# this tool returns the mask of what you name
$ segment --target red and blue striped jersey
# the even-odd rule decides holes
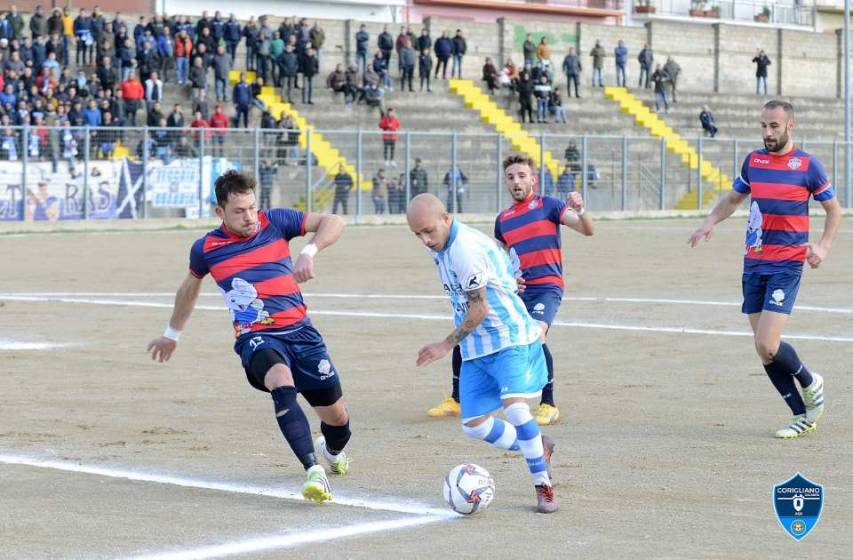
[[[518,202],[498,215],[495,222],[494,237],[517,254],[522,274],[526,286],[555,287],[562,290],[564,286],[562,263],[560,227],[562,217],[569,207],[564,202],[555,198],[532,193],[525,201]]]
[[[231,315],[236,337],[260,331],[292,330],[310,324],[301,292],[293,276],[293,264],[290,254],[289,242],[292,238],[304,235],[307,214],[290,209],[274,209],[259,212],[258,232],[247,238],[235,235],[223,224],[218,228],[207,233],[193,244],[190,254],[189,271],[199,279],[210,273],[222,293]]]
[[[744,271],[761,273],[794,272],[800,271],[806,258],[809,235],[809,197],[821,202],[834,198],[835,192],[822,163],[815,157],[795,147],[785,155],[774,155],[765,149],[752,151],[743,163],[741,174],[733,183],[733,188],[736,192],[752,195],[745,244]]]

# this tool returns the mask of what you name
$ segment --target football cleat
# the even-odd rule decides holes
[[[324,457],[324,458],[328,463],[330,468],[330,472],[337,475],[344,475],[347,473],[350,462],[350,458],[347,456],[346,452],[342,451],[336,455],[331,454],[326,447],[325,436],[319,436],[314,442],[315,453]]]
[[[816,373],[812,373],[813,379],[812,384],[807,387],[802,389],[802,397],[806,407],[805,418],[810,422],[814,423],[821,417],[824,411],[824,399],[823,395],[824,383],[822,376]]]
[[[441,402],[427,411],[428,416],[432,417],[459,416],[461,415],[461,405],[451,397],[445,397]]]
[[[552,513],[557,511],[559,507],[553,487],[550,485],[542,484],[535,486],[537,501],[537,511],[540,513]]]
[[[775,433],[775,437],[778,438],[788,439],[797,438],[807,433],[815,430],[817,426],[815,422],[812,422],[806,419],[805,415],[799,415],[793,417],[789,425],[780,429]]]
[[[538,425],[551,425],[556,423],[559,418],[560,413],[558,408],[556,406],[543,403],[542,402],[533,414],[533,415]]]
[[[302,494],[305,499],[317,503],[327,502],[332,500],[332,492],[325,472],[322,466],[318,465],[314,465],[306,471],[306,481],[302,487]]]

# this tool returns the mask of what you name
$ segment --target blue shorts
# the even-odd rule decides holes
[[[562,290],[556,289],[551,287],[542,289],[542,288],[527,287],[520,295],[520,297],[524,303],[530,316],[537,321],[543,322],[550,326],[553,321],[562,301]]]
[[[339,384],[338,373],[332,362],[322,337],[312,325],[306,325],[295,331],[284,334],[268,334],[261,332],[241,337],[235,345],[234,349],[240,357],[249,382],[255,388],[264,391],[268,391],[259,376],[252,373],[250,366],[255,353],[268,349],[275,351],[291,371],[295,387],[300,392],[306,390],[311,391],[331,388]]]
[[[761,273],[744,273],[742,281],[743,297],[742,312],[746,314],[758,313],[764,310],[787,314],[791,313],[798,293],[802,272],[784,272],[771,274]]]
[[[460,400],[463,420],[481,416],[502,407],[502,399],[513,397],[533,398],[539,395],[547,380],[547,369],[541,342],[537,340],[529,345],[512,346],[479,358],[463,361],[460,374]]]

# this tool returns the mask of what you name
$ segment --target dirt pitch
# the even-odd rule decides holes
[[[303,287],[315,323],[325,337],[342,378],[353,419],[352,474],[331,481],[339,503],[319,506],[292,499],[303,477],[273,420],[270,399],[248,386],[231,347],[231,330],[221,300],[210,281],[171,363],[153,364],[145,355],[145,343],[163,331],[175,289],[184,276],[190,243],[202,232],[137,232],[4,236],[0,310],[0,558],[208,558],[235,555],[246,558],[627,558],[850,558],[853,547],[853,450],[848,430],[853,423],[853,228],[845,223],[828,260],[819,271],[807,271],[787,332],[806,363],[827,378],[827,412],[817,432],[796,441],[774,441],[771,433],[787,419],[787,411],[762,371],[738,307],[743,220],[723,224],[713,241],[692,252],[684,243],[696,220],[601,222],[591,240],[564,233],[568,290],[549,340],[557,367],[557,398],[564,418],[548,431],[559,443],[553,462],[562,511],[549,517],[533,513],[534,496],[522,460],[464,437],[456,419],[428,420],[424,411],[449,389],[449,358],[422,371],[413,367],[418,347],[449,332],[449,306],[442,296],[433,263],[404,227],[351,227],[337,245],[317,257],[317,278]],[[799,471],[825,487],[824,515],[813,533],[797,544],[778,526],[771,501],[771,487]],[[497,483],[497,499],[484,514],[465,519],[443,516],[439,482],[448,468],[470,460],[489,468]],[[23,343],[60,345],[47,350],[19,349]]]

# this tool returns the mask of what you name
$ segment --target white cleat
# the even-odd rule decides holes
[[[325,436],[319,436],[314,442],[315,453],[322,456],[329,463],[330,471],[334,474],[341,475],[345,475],[349,469],[350,460],[345,451],[342,451],[336,455],[331,454],[326,447]]]
[[[327,502],[332,500],[332,492],[325,472],[322,466],[315,465],[306,471],[306,481],[302,487],[302,494],[305,499],[317,503]]]
[[[814,423],[821,417],[824,411],[824,399],[823,395],[824,383],[822,376],[816,373],[812,373],[813,377],[813,381],[811,385],[802,389],[802,396],[806,407],[805,418],[810,422]]]
[[[817,423],[807,420],[805,415],[799,415],[793,417],[790,424],[787,426],[782,428],[775,433],[776,438],[788,439],[797,438],[809,432],[816,430]]]

